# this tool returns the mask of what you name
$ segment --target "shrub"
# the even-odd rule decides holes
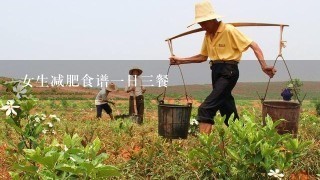
[[[294,139],[291,134],[279,135],[275,128],[281,121],[273,122],[268,116],[266,126],[263,126],[253,121],[254,117],[246,114],[240,121],[230,122],[230,125],[227,129],[223,124],[223,118],[216,118],[215,132],[208,135],[200,135],[199,139],[201,143],[201,147],[195,148],[188,153],[188,157],[193,167],[197,168],[202,176],[201,180],[206,178],[213,179],[262,179],[267,178],[269,171],[278,169],[283,172],[289,169],[292,165],[294,161],[299,161],[299,157],[305,153],[306,147],[312,142],[306,141],[300,143],[298,139]]]
[[[3,120],[14,129],[19,139],[15,146],[15,140],[8,139],[10,145],[13,150],[11,156],[16,157],[15,162],[13,167],[14,171],[10,173],[13,179],[90,179],[103,178],[111,176],[120,176],[119,172],[117,168],[109,165],[104,165],[103,162],[107,157],[105,153],[100,153],[101,143],[98,138],[89,146],[82,146],[81,143],[82,138],[76,135],[65,135],[63,144],[59,144],[57,140],[53,140],[51,144],[47,144],[46,134],[52,135],[56,134],[54,123],[60,122],[60,118],[55,115],[51,115],[47,118],[46,114],[31,114],[32,110],[37,106],[37,100],[31,95],[31,86],[19,81],[1,82],[1,84],[12,94],[12,98],[5,103],[0,101],[1,106],[0,110],[5,111],[6,118]]]

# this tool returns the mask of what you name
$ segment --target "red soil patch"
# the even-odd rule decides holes
[[[305,171],[300,171],[300,172],[293,174],[290,175],[290,180],[316,180],[316,178],[311,176]]]
[[[132,156],[137,154],[141,151],[141,147],[137,145],[134,145],[132,149],[131,148],[123,149],[120,151],[119,155],[126,161],[130,160],[132,157]]]
[[[8,172],[7,165],[5,161],[6,154],[5,153],[7,146],[6,148],[6,144],[2,145],[0,147],[0,179],[3,180],[7,180],[11,179],[9,174]]]

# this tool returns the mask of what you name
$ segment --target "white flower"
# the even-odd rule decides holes
[[[45,134],[49,131],[45,129],[41,131],[43,132],[41,133]]]
[[[40,122],[40,118],[38,117],[36,117],[35,120],[38,124]]]
[[[268,176],[272,176],[276,178],[281,179],[284,177],[284,174],[280,173],[280,170],[279,169],[275,169],[275,171],[271,170],[270,171],[268,174]]]
[[[41,114],[41,120],[45,120],[46,116],[45,114]]]
[[[6,116],[9,116],[11,114],[17,115],[17,112],[13,109],[16,108],[20,108],[20,106],[13,106],[13,105],[15,101],[13,100],[8,100],[6,104],[6,105],[1,108],[0,109],[1,110],[6,111]]]
[[[190,125],[198,125],[199,124],[197,120],[195,119],[191,119],[190,121]]]
[[[54,118],[53,120],[57,121],[55,122],[60,122],[60,118]]]
[[[26,96],[22,94],[24,94],[28,91],[24,88],[26,86],[24,86],[19,82],[17,86],[13,87],[13,91],[17,93],[16,96],[19,100],[21,97],[25,97]]]
[[[55,115],[49,115],[49,118],[57,118],[57,116]]]
[[[59,118],[55,115],[49,115],[49,119],[50,118],[56,121],[56,122],[60,122],[60,118]]]
[[[49,128],[52,128],[53,126],[54,125],[50,122],[48,123],[47,123]]]

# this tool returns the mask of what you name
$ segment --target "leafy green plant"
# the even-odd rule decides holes
[[[199,132],[199,123],[195,118],[191,118],[190,120],[190,124],[189,128],[188,133],[194,136],[198,136],[197,135]]]
[[[296,78],[294,80],[293,78],[291,82],[291,80],[286,83],[286,87],[287,86],[290,84],[292,84],[295,90],[296,91],[293,91],[294,94],[293,99],[297,100],[296,99],[297,96],[300,97],[301,89],[303,85],[303,83],[300,79]]]
[[[14,178],[21,179],[21,172],[24,172],[23,178],[50,179],[89,179],[104,178],[114,176],[120,176],[119,170],[113,166],[102,164],[108,158],[107,154],[99,152],[101,148],[101,142],[99,138],[95,139],[92,144],[82,147],[81,142],[82,139],[76,134],[71,137],[70,135],[64,135],[63,142],[61,145],[55,138],[49,146],[38,147],[34,149],[24,149],[25,154],[28,159],[35,163],[22,165],[20,164],[15,164],[15,167],[18,171],[12,174]]]
[[[215,132],[208,135],[200,135],[199,139],[201,143],[201,147],[194,148],[189,154],[189,159],[192,165],[198,169],[204,178],[243,179],[257,179],[266,178],[267,174],[270,170],[279,169],[284,172],[289,169],[294,161],[299,161],[299,158],[306,152],[306,148],[312,143],[309,141],[300,142],[298,139],[294,139],[291,134],[279,135],[275,128],[281,121],[273,122],[268,116],[266,126],[263,126],[254,122],[252,115],[244,115],[240,121],[230,122],[230,125],[227,129],[223,124],[223,118],[216,118]]]
[[[111,128],[114,133],[120,133],[118,134],[124,133],[122,132],[129,134],[132,138],[133,134],[133,121],[129,118],[125,118],[125,119],[113,122],[110,123]]]
[[[37,104],[37,100],[31,95],[31,86],[20,81],[12,81],[10,82],[2,82],[2,85],[6,87],[7,91],[12,93],[13,97],[4,104],[0,102],[1,106],[0,110],[5,111],[6,117],[4,121],[15,130],[19,138],[16,146],[13,140],[8,139],[14,150],[12,155],[16,157],[16,162],[13,167],[15,171],[10,173],[14,179],[60,179],[70,178],[73,179],[93,179],[119,175],[119,171],[116,167],[105,165],[102,163],[107,157],[105,153],[100,153],[101,143],[99,139],[95,140],[92,145],[83,147],[81,143],[82,138],[77,135],[70,136],[65,135],[63,144],[59,144],[56,139],[47,147],[47,140],[45,135],[49,134],[53,135],[57,133],[54,129],[56,123],[61,121],[56,115],[50,115],[48,119],[45,114],[30,114]]]

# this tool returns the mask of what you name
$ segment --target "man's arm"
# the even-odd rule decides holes
[[[168,59],[170,59],[170,64],[173,65],[185,64],[194,63],[200,63],[205,62],[208,58],[208,56],[204,56],[200,54],[190,57],[184,58],[182,58],[174,56],[172,56]]]
[[[264,72],[271,78],[275,75],[276,71],[276,70],[273,66],[269,66],[267,65],[265,60],[264,57],[262,50],[260,48],[257,43],[253,42],[248,46],[254,51],[255,55],[257,58],[260,64],[263,71]]]

